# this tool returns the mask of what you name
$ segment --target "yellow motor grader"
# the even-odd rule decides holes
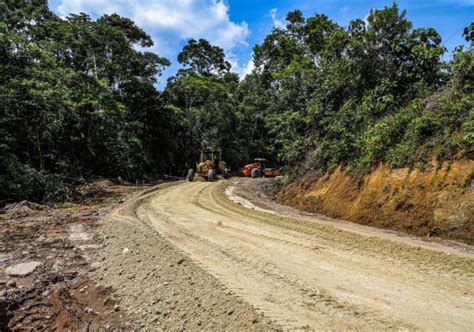
[[[230,175],[230,171],[228,167],[226,162],[222,160],[222,154],[220,150],[215,151],[211,150],[201,151],[199,162],[196,163],[196,169],[190,168],[187,175],[187,180],[191,182],[197,179],[200,179],[206,181],[213,181],[217,179],[220,175],[227,179],[228,179]]]

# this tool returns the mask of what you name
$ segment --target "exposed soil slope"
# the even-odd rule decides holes
[[[99,271],[105,284],[114,284],[121,299],[120,307],[141,318],[143,326],[169,329],[194,328],[270,328],[275,326],[252,313],[247,303],[256,308],[285,328],[342,329],[387,329],[414,328],[438,330],[470,330],[473,324],[474,296],[472,285],[474,281],[474,259],[471,251],[460,254],[428,249],[414,242],[410,244],[374,236],[370,232],[366,235],[334,227],[316,217],[312,219],[283,216],[278,212],[269,213],[246,207],[231,201],[223,194],[227,183],[183,182],[177,185],[160,187],[126,204],[104,221],[104,232],[112,236],[106,246],[104,268]],[[244,301],[237,301],[229,294],[225,294],[221,284]]]
[[[340,167],[331,174],[322,175],[316,172],[310,172],[280,190],[276,196],[278,202],[311,212],[317,212],[330,216],[368,225],[400,231],[420,236],[435,236],[463,241],[470,244],[474,244],[474,185],[466,181],[474,170],[474,160],[456,161],[439,169],[435,167],[425,171],[404,169],[391,169],[386,165],[381,165],[365,178],[360,186]]]

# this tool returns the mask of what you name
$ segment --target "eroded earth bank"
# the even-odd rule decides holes
[[[330,174],[325,174],[315,171],[309,172],[279,190],[276,197],[279,202],[310,212],[317,212],[330,216],[362,224],[404,232],[420,236],[433,236],[457,240],[474,245],[474,160],[466,159],[440,165],[435,163],[427,166],[425,170],[419,169],[399,168],[391,169],[387,164],[382,164],[375,168],[358,183],[344,168],[340,167]]]

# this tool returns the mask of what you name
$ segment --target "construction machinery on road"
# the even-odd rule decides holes
[[[228,180],[230,174],[230,170],[227,166],[227,164],[222,158],[222,154],[221,150],[205,150],[200,153],[200,157],[199,162],[196,163],[196,168],[189,168],[187,176],[187,180],[191,182],[197,179],[208,181],[212,181],[217,180],[219,176],[221,176]]]
[[[280,170],[276,168],[267,167],[268,160],[264,158],[255,158],[253,163],[248,164],[244,166],[242,170],[242,174],[247,177],[257,178],[262,177],[273,177],[280,176],[281,174]]]

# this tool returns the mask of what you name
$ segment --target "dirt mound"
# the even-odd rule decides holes
[[[111,180],[100,180],[102,181],[97,181],[89,184],[81,185],[74,187],[72,191],[72,200],[76,202],[81,202],[86,201],[91,199],[102,198],[111,196],[112,192],[109,188],[115,185]]]
[[[344,169],[340,167],[331,174],[322,174],[315,172],[310,172],[280,190],[276,196],[279,202],[301,209],[372,226],[391,229],[421,236],[436,236],[463,241],[470,244],[474,244],[474,193],[473,184],[466,181],[474,168],[474,160],[456,161],[439,169],[433,165],[430,170],[391,169],[383,163],[364,178],[362,185],[358,185],[354,179],[350,177]]]
[[[48,208],[47,206],[27,201],[22,201],[18,203],[7,204],[3,210],[4,213],[9,215],[11,216],[20,217],[27,216],[36,212],[37,211],[42,211]]]

